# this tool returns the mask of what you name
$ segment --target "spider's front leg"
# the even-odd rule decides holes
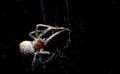
[[[39,35],[39,39],[40,38],[45,35],[45,34],[51,30],[53,29],[50,27],[46,29],[45,29],[42,34]]]
[[[64,29],[55,33],[45,40],[44,44],[46,45],[46,44],[56,36],[61,33],[67,30],[68,29]]]

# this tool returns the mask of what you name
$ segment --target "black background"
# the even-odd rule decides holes
[[[64,16],[66,19],[68,15],[66,10],[66,1],[64,0],[44,0],[43,2],[45,11],[46,19],[46,24],[55,25],[54,22],[55,20],[58,26],[68,27],[64,24],[66,24],[70,23],[70,28],[73,32],[71,35],[72,41],[70,42],[70,46],[66,51],[66,56],[71,60],[66,62],[70,63],[73,62],[74,66],[72,64],[68,64],[65,62],[63,62],[64,67],[65,66],[64,70],[68,70],[68,74],[75,74],[82,73],[80,74],[92,73],[99,74],[97,73],[114,74],[119,74],[120,72],[119,49],[119,21],[120,15],[119,17],[120,2],[118,1],[87,1],[79,0],[81,1],[73,0],[68,0],[69,10],[69,21],[64,20]],[[1,17],[0,24],[0,70],[1,74],[8,73],[6,74],[13,73],[34,73],[29,70],[31,70],[30,63],[27,58],[23,60],[23,56],[19,53],[19,43],[24,40],[33,40],[27,35],[30,31],[34,30],[35,26],[35,25],[40,23],[45,24],[44,20],[43,19],[43,14],[41,8],[40,0],[2,0],[4,1],[0,1],[0,10],[1,14],[0,19]],[[40,69],[40,73],[46,74],[50,73],[54,74],[63,73],[56,67],[59,67],[59,65],[57,66],[53,64],[52,63],[53,71],[49,68],[44,69]],[[55,19],[55,14],[57,11],[57,16],[56,20]],[[56,11],[56,7],[58,8]],[[65,73],[67,72],[62,72]]]

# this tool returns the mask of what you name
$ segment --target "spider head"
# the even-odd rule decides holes
[[[28,54],[32,54],[36,51],[34,49],[31,41],[22,41],[20,44],[20,52],[26,55]]]
[[[39,51],[40,49],[44,47],[44,41],[43,43],[42,39],[35,39],[33,42],[33,43],[35,50],[35,51]]]

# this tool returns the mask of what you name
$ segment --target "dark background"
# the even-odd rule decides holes
[[[33,73],[35,72],[31,72],[30,62],[28,58],[29,57],[23,57],[19,52],[19,43],[24,40],[33,40],[27,35],[30,31],[34,30],[36,24],[42,23],[43,24],[49,24],[55,26],[55,25],[59,26],[68,27],[68,24],[70,24],[70,28],[72,32],[70,45],[65,51],[66,56],[71,60],[66,60],[62,63],[64,67],[64,70],[61,70],[61,65],[57,65],[53,63],[49,65],[53,67],[48,67],[44,69],[39,69],[41,70],[34,73],[49,74],[47,73],[54,74],[62,73],[67,74],[77,74],[82,73],[80,74],[92,73],[99,74],[97,73],[114,74],[119,74],[120,72],[120,63],[119,59],[120,53],[119,48],[119,21],[120,15],[119,17],[120,2],[118,1],[94,1],[72,0],[68,0],[68,7],[69,11],[67,13],[66,0],[44,0],[43,3],[44,7],[44,11],[46,22],[44,21],[41,6],[40,0],[2,0],[4,1],[0,1],[0,13],[1,11],[0,22],[0,73],[2,74],[7,73],[5,74],[14,73]],[[60,41],[61,43],[61,40],[57,40]],[[56,15],[56,20],[55,18]]]

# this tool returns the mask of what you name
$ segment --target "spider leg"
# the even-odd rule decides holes
[[[52,27],[48,25],[38,24],[38,25],[36,25],[36,28],[35,31],[30,32],[29,35],[30,37],[34,39],[39,36],[38,32],[41,32],[42,30],[38,30],[38,27]],[[35,36],[31,35],[35,33]],[[37,36],[35,37],[35,36]],[[49,30],[48,31],[49,31]]]
[[[43,36],[48,32],[53,29],[54,30],[64,30],[65,29],[69,31],[69,29],[62,27],[50,27],[46,29],[45,29],[43,33],[39,35],[39,38]]]
[[[36,37],[32,35],[33,33],[34,35],[35,31],[33,31],[29,33],[29,36],[34,39],[36,39]]]
[[[34,66],[34,64],[36,61],[38,55],[45,54],[52,54],[48,51],[43,51],[43,49],[42,49],[38,52],[37,50],[34,54],[33,61],[32,62],[32,66]]]
[[[35,38],[35,36],[31,34],[35,34],[36,32],[37,31],[33,31],[29,33],[29,36],[34,39],[36,39],[37,36],[38,37],[37,35]],[[41,32],[43,30],[38,30],[38,32]]]
[[[39,53],[40,55],[43,54],[50,54],[50,52],[48,51],[43,51],[43,49],[41,49]]]
[[[46,29],[45,29],[43,33],[39,35],[39,38],[43,36],[48,32],[53,29],[50,27]]]
[[[36,36],[38,36],[38,27],[46,27],[48,28],[44,30],[43,33],[40,34],[38,38],[42,37],[43,36],[48,32],[53,29],[54,30],[65,30],[63,29],[69,30],[69,29],[62,27],[54,27],[47,25],[39,24],[37,25],[36,26]]]
[[[52,26],[40,24],[36,25],[36,27],[35,31],[37,31],[35,33],[36,37],[40,38],[41,37],[45,34],[52,29]],[[48,28],[44,30],[43,33],[42,32],[39,36],[38,32],[39,28],[38,30],[39,27],[46,27]]]
[[[65,29],[60,31],[59,31],[55,33],[45,40],[45,45],[56,36],[61,33],[67,30]]]
[[[37,24],[36,27],[37,29],[40,25],[40,27],[51,27],[53,26],[41,24]]]
[[[34,66],[35,61],[36,63],[37,56],[39,53],[40,52],[35,52],[34,55],[32,63],[33,68]]]
[[[54,30],[62,30],[66,28],[60,27],[47,27],[49,28],[45,29],[43,33],[39,35],[39,38],[43,36],[48,32],[53,29]]]
[[[61,27],[53,27],[54,30],[62,30],[66,29],[67,31],[67,28]]]

